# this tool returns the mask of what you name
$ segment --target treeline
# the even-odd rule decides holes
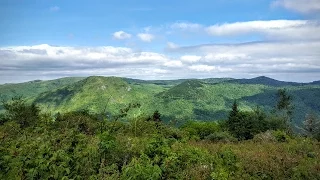
[[[58,114],[54,116],[42,112],[36,104],[28,104],[20,97],[14,98],[10,101],[2,102],[6,112],[1,114],[0,129],[0,179],[320,179],[320,169],[319,118],[311,114],[306,117],[303,136],[294,133],[291,126],[292,112],[291,97],[283,90],[279,90],[279,99],[273,112],[267,113],[258,108],[251,112],[244,112],[239,110],[236,100],[226,121],[208,122],[189,121],[180,127],[170,126],[162,121],[161,114],[157,111],[149,115],[137,113],[131,118],[127,118],[130,111],[139,112],[140,103],[133,103],[119,110],[119,114],[107,119],[104,113],[98,114],[93,114],[85,110]]]

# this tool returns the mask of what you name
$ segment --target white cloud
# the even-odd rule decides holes
[[[201,32],[201,35],[206,34],[212,36],[217,36],[221,37],[230,36],[252,36],[257,35],[263,40],[267,39],[268,40],[309,40],[320,39],[320,21],[314,20],[291,20],[282,19],[278,20],[267,20],[253,21],[235,22],[219,24],[215,24],[208,26],[192,23],[175,23],[170,26],[170,34],[180,34],[182,29],[184,34],[181,34],[185,37],[189,37],[187,33],[197,33]]]
[[[140,33],[136,35],[138,36],[137,37],[142,41],[146,42],[150,42],[154,39],[154,35],[147,33]]]
[[[211,26],[206,28],[207,34],[214,36],[226,36],[243,35],[248,34],[259,33],[266,36],[270,38],[285,39],[315,39],[320,38],[319,33],[315,33],[320,31],[320,23],[316,21],[298,20],[271,20],[269,21],[253,21],[243,22],[227,23],[219,25],[219,24]]]
[[[150,71],[156,74],[163,74],[168,73],[168,71],[163,69],[155,69]]]
[[[201,58],[201,56],[189,55],[185,55],[180,57],[181,61],[188,63],[193,63],[198,62]]]
[[[193,65],[189,66],[189,69],[194,71],[201,72],[228,72],[232,71],[232,68],[224,68],[219,66],[205,65],[202,64],[198,65]]]
[[[165,48],[170,49],[175,49],[180,47],[176,44],[172,42],[167,42],[167,47]]]
[[[18,67],[23,69],[23,65],[27,63],[29,66],[33,66],[33,68],[41,68],[38,64],[44,64],[43,68],[63,64],[67,66],[83,66],[102,68],[103,67],[115,66],[119,64],[134,64],[136,63],[155,64],[159,63],[160,64],[167,61],[167,57],[161,54],[153,52],[136,52],[129,48],[121,47],[104,46],[102,47],[60,47],[43,44],[44,45],[30,46],[20,46],[14,47],[0,48],[0,66],[5,67],[11,66]]]
[[[204,57],[204,61],[209,62],[224,62],[222,63],[233,61],[238,61],[247,59],[251,59],[252,58],[248,56],[245,54],[229,53],[209,53]]]
[[[190,54],[194,53],[198,54],[202,54],[200,60],[190,65],[189,69],[200,72],[227,72],[222,76],[241,77],[248,77],[248,74],[257,76],[263,74],[273,74],[273,77],[282,79],[283,74],[288,74],[289,77],[295,77],[299,79],[291,79],[291,81],[300,80],[303,78],[306,80],[308,76],[307,74],[312,75],[314,80],[319,79],[314,77],[316,73],[320,76],[320,41],[311,41],[303,42],[299,41],[295,42],[289,41],[291,42],[263,42],[239,44],[217,45],[213,44],[185,47],[181,47],[172,51],[179,53],[185,53]]]
[[[50,11],[53,12],[59,11],[60,9],[60,7],[56,6],[52,6],[54,7],[50,7]]]
[[[204,71],[208,72],[209,71],[215,70],[217,68],[215,66],[203,65],[191,65],[193,66],[189,66],[189,69],[196,71],[200,71],[200,72]]]
[[[131,34],[127,33],[123,31],[118,31],[113,33],[113,37],[116,39],[123,40],[123,39],[127,39],[131,38]]]
[[[173,29],[178,29],[188,31],[194,31],[199,30],[203,28],[203,25],[194,23],[189,23],[182,22],[178,23],[175,23],[170,26]]]
[[[289,42],[265,42],[238,44],[217,45],[213,44],[185,47],[177,47],[169,53],[179,53],[178,57],[171,57],[167,54],[148,51],[136,51],[130,48],[109,46],[95,47],[52,46],[45,44],[33,46],[20,46],[4,47],[0,48],[0,82],[5,82],[12,77],[15,79],[49,79],[54,77],[71,76],[87,76],[92,75],[121,76],[145,79],[163,79],[186,78],[223,77],[233,77],[240,78],[264,75],[271,75],[275,78],[281,79],[287,75],[287,80],[296,81],[304,81],[319,80],[320,74],[320,41],[291,41]]]
[[[164,66],[169,67],[182,67],[183,65],[184,64],[180,61],[178,61],[172,60],[174,61],[169,61],[164,63]]]
[[[278,6],[283,7],[289,10],[292,10],[300,13],[307,14],[316,13],[320,13],[320,1],[318,0],[277,0],[272,3],[272,6],[276,7]]]

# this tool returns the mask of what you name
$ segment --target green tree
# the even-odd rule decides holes
[[[292,129],[291,126],[294,107],[292,103],[293,98],[291,97],[293,96],[289,95],[286,89],[279,89],[277,94],[278,98],[278,102],[277,103],[276,108],[282,117],[284,121],[285,122],[287,127],[287,131],[288,133],[292,133]]]
[[[5,110],[5,115],[4,113],[3,121],[14,121],[19,124],[23,128],[28,127],[37,123],[39,119],[39,115],[40,111],[39,107],[35,104],[34,103],[30,104],[27,104],[25,100],[20,96],[12,97],[11,101],[2,101],[3,106]]]
[[[226,126],[229,132],[237,138],[241,140],[244,140],[251,139],[257,134],[264,131],[268,130],[271,126],[269,121],[267,121],[267,116],[264,112],[263,110],[258,107],[252,112],[243,112],[238,110],[238,106],[236,101],[235,101],[232,106],[232,110],[229,115],[229,117],[226,123]]]
[[[303,121],[304,126],[304,130],[306,135],[310,137],[316,138],[316,139],[320,140],[320,121],[318,117],[313,113],[308,113],[305,118],[304,123]]]
[[[152,116],[152,120],[155,122],[161,122],[162,120],[161,119],[161,115],[157,109],[153,114]]]
[[[229,114],[228,120],[226,122],[226,126],[229,132],[235,136],[237,137],[239,133],[239,129],[241,124],[241,119],[240,114],[238,109],[238,105],[236,101],[233,102],[235,103],[233,103],[231,112]]]

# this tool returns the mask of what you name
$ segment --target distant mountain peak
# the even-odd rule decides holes
[[[191,79],[189,80],[185,80],[187,81],[183,82],[177,86],[185,86],[195,88],[204,86],[203,85],[203,83],[199,80],[195,79]]]
[[[189,99],[198,99],[205,98],[205,94],[202,88],[205,85],[200,80],[196,79],[189,79],[191,80],[187,80],[171,88],[170,89],[159,94],[159,96],[170,98]]]
[[[273,80],[278,81],[276,80],[266,76],[259,76],[251,79],[255,79],[268,80]]]
[[[259,84],[263,85],[279,87],[280,86],[294,85],[298,85],[302,84],[300,83],[289,82],[281,81],[274,79],[270,78],[266,76],[260,76],[250,79],[237,79],[229,81],[230,82],[234,82],[242,84]]]

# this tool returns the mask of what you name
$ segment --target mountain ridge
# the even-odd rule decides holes
[[[54,113],[61,112],[73,111],[81,109],[88,109],[94,112],[101,112],[105,110],[114,115],[118,113],[119,109],[126,107],[130,103],[141,103],[141,113],[145,114],[149,114],[157,110],[162,114],[164,119],[169,121],[174,119],[183,120],[188,120],[192,119],[201,120],[211,120],[224,119],[227,115],[234,100],[238,100],[241,109],[251,111],[257,106],[261,106],[265,109],[271,109],[275,106],[277,89],[286,88],[290,94],[294,95],[293,102],[296,106],[296,123],[301,123],[306,113],[310,111],[317,111],[320,106],[317,96],[320,96],[320,87],[315,81],[313,84],[307,83],[296,83],[279,81],[263,76],[250,79],[238,79],[218,78],[196,79],[172,80],[142,80],[123,78],[119,77],[91,76],[86,78],[65,78],[48,81],[39,81],[7,86],[0,85],[0,94],[9,99],[15,95],[22,95],[28,99],[28,102],[36,102],[46,111]],[[13,93],[14,90],[19,93]]]
[[[260,81],[265,81],[267,80],[293,84],[305,85],[312,84],[320,84],[320,80],[317,80],[309,82],[303,82],[283,81],[279,80],[265,76],[259,76],[251,78],[239,78],[241,79],[225,77],[217,78],[190,78],[180,79],[160,80],[162,79],[156,80],[147,80],[132,78],[113,76],[88,76],[86,77],[64,77],[55,79],[47,80],[32,80],[23,82],[15,83],[8,83],[0,84],[0,86],[13,85],[23,84],[28,83],[39,83],[44,82],[57,81],[67,79],[85,79],[91,77],[112,77],[121,78],[125,80],[126,82],[131,83],[152,83],[154,84],[163,82],[166,83],[170,82],[181,83],[188,80],[200,80],[205,82],[216,81],[214,82],[233,81],[257,81],[262,80]]]

